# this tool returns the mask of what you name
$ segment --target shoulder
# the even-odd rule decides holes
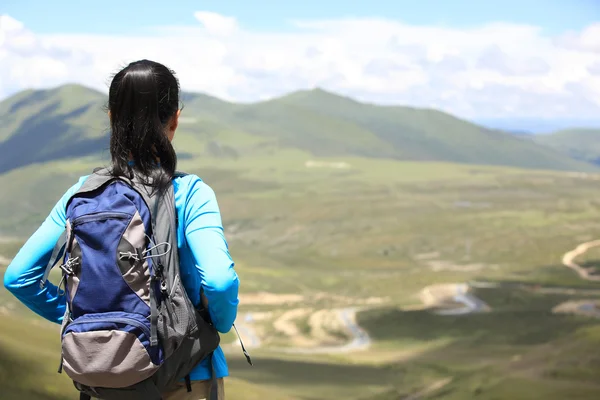
[[[214,190],[198,176],[194,174],[179,174],[173,180],[176,199],[184,200],[185,204],[191,202],[196,203],[201,202],[205,202],[209,200],[214,199],[215,195]]]
[[[90,175],[84,175],[79,178],[76,183],[71,186],[64,194],[61,200],[62,202],[66,203],[70,197],[74,195],[83,185],[87,179]]]

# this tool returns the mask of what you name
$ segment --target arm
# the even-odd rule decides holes
[[[214,191],[198,178],[191,183],[186,202],[185,221],[185,238],[193,256],[200,276],[203,293],[208,303],[209,312],[216,329],[224,334],[230,330],[237,314],[239,280],[229,253],[223,230],[220,213]]]
[[[9,265],[4,276],[4,285],[13,295],[34,312],[50,321],[58,323],[62,322],[65,310],[65,298],[58,295],[56,286],[49,282],[40,290],[40,283],[54,247],[65,228],[66,222],[65,210],[67,200],[83,183],[85,176],[77,184],[70,188],[56,204],[47,218],[32,236],[27,241]]]

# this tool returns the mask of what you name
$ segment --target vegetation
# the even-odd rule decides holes
[[[540,167],[551,159],[566,168],[584,165],[523,140],[498,140],[505,134],[487,131],[435,111],[363,105],[322,91],[310,91],[259,104],[237,105],[200,95],[186,96],[184,114],[198,120],[182,124],[175,143],[181,156],[179,169],[200,175],[217,193],[230,246],[241,281],[242,297],[263,293],[302,296],[298,301],[263,303],[241,300],[240,323],[248,312],[270,315],[254,322],[264,347],[251,350],[256,365],[250,369],[238,348],[226,347],[232,377],[225,388],[230,399],[267,398],[289,400],[337,399],[382,400],[413,398],[432,399],[595,399],[600,395],[599,370],[600,319],[551,311],[568,300],[599,299],[597,283],[584,281],[560,263],[562,254],[600,235],[598,174],[517,167]],[[0,292],[0,384],[2,398],[53,400],[78,398],[66,376],[56,374],[59,328],[32,315],[2,288]],[[0,255],[11,259],[24,239],[37,227],[63,192],[104,158],[94,150],[84,157],[62,154],[58,145],[47,158],[36,145],[25,165],[8,164],[0,178]],[[366,351],[330,354],[286,354],[274,349],[293,342],[273,326],[283,313],[302,307],[318,310],[359,306],[358,322],[371,336],[374,344]],[[456,316],[440,316],[422,307],[419,291],[430,284],[457,282],[486,282],[473,293],[491,307],[489,312]],[[11,138],[23,135],[22,122],[54,102],[38,92],[23,93],[0,105],[2,120],[13,107],[10,132],[3,128],[0,151]],[[473,148],[489,151],[477,159],[460,158],[457,137],[472,141]],[[53,113],[44,112],[37,117],[41,122],[86,102],[68,103],[65,95]],[[312,333],[311,318],[304,314],[296,322],[301,335]],[[487,156],[494,165],[493,150],[503,148],[505,166],[483,165]],[[421,154],[407,132],[415,132],[414,137],[428,137]],[[592,264],[598,255],[591,251],[579,261]],[[94,140],[90,130],[83,130],[78,140]],[[64,121],[70,126],[85,123],[75,117]],[[384,134],[397,125],[398,136]],[[0,275],[7,263],[0,257]],[[62,131],[47,131],[58,138]],[[75,86],[60,90],[85,90]],[[36,93],[38,104],[29,100]],[[230,334],[222,342],[233,342]]]
[[[565,130],[549,134],[531,136],[535,142],[547,146],[572,158],[596,164],[600,164],[600,129],[574,129],[570,130]]]
[[[249,156],[273,155],[283,149],[300,150],[314,156],[353,156],[422,161],[442,161],[564,170],[595,170],[594,166],[568,158],[560,153],[505,132],[487,129],[435,110],[400,107],[385,107],[362,103],[317,89],[298,92],[271,101],[249,104],[231,104],[206,95],[184,94],[184,121],[179,135],[195,147],[185,150],[183,157],[191,156],[188,152],[227,159]],[[101,93],[78,85],[66,85],[54,89],[22,92],[0,103],[0,173],[30,164],[98,154],[107,147],[107,118],[103,111],[106,100]]]

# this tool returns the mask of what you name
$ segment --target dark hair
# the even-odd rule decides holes
[[[126,176],[132,179],[135,174],[140,180],[156,189],[162,190],[169,185],[176,171],[177,157],[175,151],[166,134],[166,125],[179,109],[179,83],[173,72],[160,63],[147,60],[141,60],[131,63],[115,75],[110,84],[108,106],[111,127],[110,148],[113,176]]]

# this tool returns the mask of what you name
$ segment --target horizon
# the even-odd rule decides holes
[[[436,109],[470,120],[567,119],[584,121],[597,119],[600,109],[600,5],[588,0],[578,0],[571,3],[538,0],[479,3],[473,0],[456,0],[450,4],[431,0],[424,3],[377,1],[364,5],[340,5],[339,0],[325,6],[312,1],[300,5],[282,4],[262,8],[234,2],[223,5],[213,1],[204,2],[200,11],[192,1],[183,1],[176,7],[137,7],[138,0],[119,5],[120,12],[114,15],[114,0],[83,10],[70,0],[47,4],[38,0],[29,0],[0,7],[0,76],[9,78],[0,80],[0,100],[27,87],[39,89],[71,81],[103,90],[111,74],[130,61],[147,58],[162,62],[176,71],[184,91],[205,93],[223,100],[246,103],[275,98],[290,92],[318,87],[364,102]],[[534,12],[543,7],[544,13]]]

